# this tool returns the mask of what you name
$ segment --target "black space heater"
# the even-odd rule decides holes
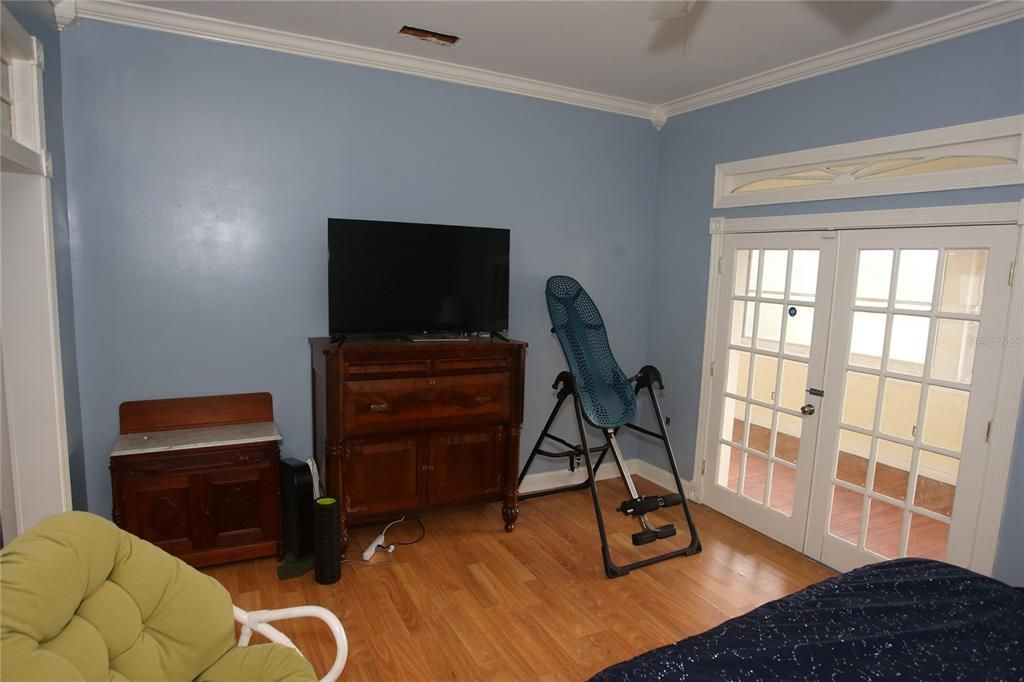
[[[314,551],[314,511],[314,488],[312,476],[308,464],[297,459],[288,458],[280,460],[280,478],[283,540],[285,552],[296,558],[311,556]]]

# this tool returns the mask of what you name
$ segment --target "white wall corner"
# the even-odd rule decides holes
[[[62,31],[66,28],[75,24],[78,19],[78,15],[77,0],[50,0],[53,7],[55,22],[58,30]]]
[[[534,472],[526,475],[519,487],[519,494],[525,494],[540,491],[548,490],[580,484],[586,481],[587,475],[585,466],[577,468],[573,473],[564,468],[552,471]],[[603,480],[619,476],[616,468],[611,463],[598,469],[596,479]],[[633,460],[629,460],[629,465],[632,466]]]
[[[632,473],[654,483],[667,490],[674,491],[676,487],[673,478],[672,472],[659,466],[640,459],[628,459],[628,465]],[[700,489],[696,482],[680,478],[684,494],[690,500],[700,503]]]
[[[655,129],[660,131],[663,128],[667,121],[667,114],[664,108],[658,104],[651,108],[650,120]]]

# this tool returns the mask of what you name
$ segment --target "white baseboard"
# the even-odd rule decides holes
[[[581,483],[586,480],[586,468],[582,467],[573,472],[565,470],[531,473],[526,476],[518,489],[521,494],[569,486]],[[675,490],[671,472],[639,458],[626,459],[626,465],[632,473],[669,490]],[[618,471],[613,462],[607,462],[597,471],[597,480],[604,480],[618,477]],[[695,500],[697,487],[693,481],[682,480],[683,489],[688,499]]]
[[[547,490],[579,484],[586,480],[586,466],[581,466],[574,472],[570,472],[566,469],[552,471],[531,473],[526,476],[519,488],[520,494]],[[603,480],[615,477],[619,474],[613,463],[608,462],[598,470],[597,475],[598,480]]]

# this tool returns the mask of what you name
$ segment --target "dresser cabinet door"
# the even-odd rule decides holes
[[[499,451],[501,444],[501,428],[490,428],[436,434],[430,438],[429,477],[429,500],[431,505],[475,498],[501,490],[501,473]]]
[[[393,511],[420,506],[426,502],[425,495],[426,462],[416,437],[383,441],[349,441],[345,446],[347,450],[343,474],[346,499],[342,502],[347,512],[366,515]]]
[[[200,474],[206,520],[203,525],[204,545],[208,547],[230,547],[277,539],[276,525],[278,521],[277,489],[270,465],[247,466]]]
[[[124,482],[123,527],[133,533],[174,555],[185,554],[197,548],[196,531],[203,523],[199,517],[202,506],[200,492],[189,475],[158,475],[145,477],[129,477]]]

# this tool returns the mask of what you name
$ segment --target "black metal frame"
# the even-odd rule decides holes
[[[620,474],[632,494],[634,489],[616,440],[619,428],[602,430],[606,441],[603,446],[591,448],[587,439],[585,417],[582,412],[577,384],[569,371],[560,372],[551,387],[558,390],[556,403],[537,440],[518,479],[520,486],[537,455],[553,458],[568,457],[572,471],[577,461],[582,459],[587,468],[587,479],[578,484],[520,495],[519,501],[570,491],[577,491],[590,488],[597,523],[601,539],[605,573],[610,578],[626,575],[632,570],[680,556],[691,556],[701,551],[699,536],[686,500],[664,419],[654,386],[664,389],[660,370],[648,364],[629,380],[634,383],[634,395],[646,388],[654,407],[659,433],[627,422],[623,427],[662,441],[676,485],[691,540],[686,547],[623,565],[616,564],[611,557],[597,486],[596,473],[611,448]],[[580,443],[575,445],[549,432],[563,404],[569,397],[573,398]],[[554,452],[541,448],[548,439],[570,449]],[[651,528],[645,516],[640,516],[642,528]],[[593,454],[598,454],[596,464],[590,459]]]

